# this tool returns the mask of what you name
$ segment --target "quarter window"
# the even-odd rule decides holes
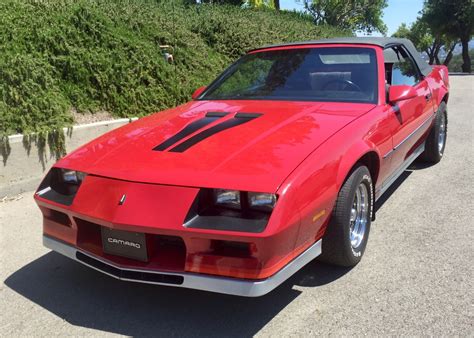
[[[421,77],[416,66],[406,50],[400,46],[395,46],[397,47],[389,48],[384,50],[385,65],[386,77],[386,82],[391,85],[406,85],[413,86],[421,80]]]

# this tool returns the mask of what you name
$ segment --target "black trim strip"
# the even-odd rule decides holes
[[[414,130],[400,142],[396,146],[395,145],[393,150],[396,151],[401,145],[407,141],[417,133],[420,129],[424,127],[427,123],[432,122],[433,116],[434,115],[431,115]]]
[[[237,113],[235,116],[235,118],[256,118],[262,115],[261,113]]]
[[[207,114],[206,112],[206,117],[223,117],[229,114],[226,112],[208,112]]]
[[[145,271],[127,270],[121,269],[94,258],[90,256],[77,251],[76,254],[76,259],[86,265],[113,276],[120,279],[133,280],[131,281],[148,282],[161,283],[165,284],[182,285],[184,281],[184,277],[179,275],[166,274],[154,273]]]
[[[163,151],[188,136],[202,128],[223,117],[229,113],[213,112],[208,112],[206,116],[189,124],[183,129],[179,132],[173,136],[169,138],[154,148],[152,149],[155,151]]]
[[[425,149],[425,142],[423,142],[396,170],[384,181],[380,187],[376,192],[375,201],[377,201],[388,189],[403,173],[421,154]]]
[[[433,116],[433,115],[427,119],[413,131],[400,142],[384,155],[383,158],[384,159],[391,155],[394,151],[398,150],[402,145],[412,137],[423,127],[429,122],[432,122]]]
[[[169,150],[171,152],[183,152],[191,147],[207,138],[225,130],[229,129],[248,122],[256,118],[262,114],[250,114],[238,113],[239,117],[230,119],[223,122],[205,130],[199,133],[188,139],[182,143]]]

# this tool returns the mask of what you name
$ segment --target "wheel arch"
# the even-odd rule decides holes
[[[348,152],[353,154],[355,154],[342,160],[340,165],[337,180],[337,185],[339,190],[340,188],[352,170],[357,164],[362,163],[369,169],[374,187],[375,187],[379,176],[380,170],[381,158],[380,153],[373,147],[369,147],[367,144],[365,147],[357,152]]]
[[[338,191],[340,190],[345,181],[349,176],[355,166],[361,164],[365,165],[368,169],[370,173],[372,181],[372,188],[373,204],[375,203],[376,185],[380,174],[381,158],[380,154],[375,147],[370,147],[366,144],[367,148],[363,151],[358,153],[358,155],[351,156],[340,165],[339,170],[337,182],[337,187]],[[374,221],[375,219],[375,207],[376,206],[372,205],[372,211],[371,220]]]
[[[358,159],[354,166],[358,163],[362,163],[363,164],[368,168],[371,175],[374,186],[377,181],[379,175],[380,165],[380,159],[376,151],[371,150]]]
[[[442,99],[441,102],[445,102],[447,105],[449,97],[449,93],[448,92],[446,93],[445,94]]]
[[[449,94],[448,87],[447,89],[444,85],[439,88],[439,92],[437,98],[437,103],[436,101],[437,107],[444,101],[447,106],[449,98]]]

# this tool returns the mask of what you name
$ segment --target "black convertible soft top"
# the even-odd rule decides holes
[[[280,47],[285,46],[294,46],[316,44],[356,44],[375,45],[383,48],[387,48],[394,45],[403,45],[410,53],[421,71],[425,76],[431,73],[432,68],[427,62],[423,60],[413,44],[410,40],[406,39],[386,37],[347,37],[345,38],[339,38],[315,40],[281,44],[266,46],[251,50],[252,51],[263,49]]]

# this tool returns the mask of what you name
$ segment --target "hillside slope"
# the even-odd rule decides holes
[[[158,3],[146,0],[126,1],[65,0],[59,1],[39,1],[3,0],[0,4],[0,137],[15,133],[44,133],[73,123],[71,111],[90,112],[105,110],[117,117],[140,116],[185,102],[195,88],[208,83],[233,60],[250,48],[270,43],[337,36],[346,34],[332,27],[317,27],[306,17],[293,13],[245,10],[230,6],[207,5],[186,7],[169,1]],[[166,64],[159,45],[172,44],[175,64]]]

